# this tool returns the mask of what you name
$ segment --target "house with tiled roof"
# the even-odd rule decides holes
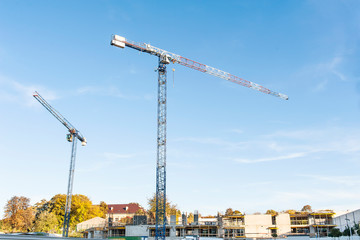
[[[111,222],[118,222],[122,219],[128,217],[132,218],[138,210],[143,209],[139,204],[135,203],[130,203],[128,204],[108,204],[107,217],[107,219]]]

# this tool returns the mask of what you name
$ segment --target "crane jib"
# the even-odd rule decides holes
[[[128,40],[123,37],[114,34],[111,44],[115,46],[123,48],[126,46],[132,48],[141,52],[145,52],[162,58],[165,64],[169,64],[170,62],[175,63],[212,75],[241,85],[261,92],[267,94],[287,100],[288,100],[288,96],[284,94],[278,93],[271,90],[260,85],[241,78],[223,71],[209,66],[195,61],[181,56],[164,50],[145,43],[138,43]]]

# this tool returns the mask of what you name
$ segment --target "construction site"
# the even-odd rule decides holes
[[[332,210],[282,211],[271,213],[220,213],[213,215],[201,214],[200,210],[194,210],[193,220],[189,222],[187,213],[170,214],[167,209],[169,192],[182,199],[182,204],[189,206],[197,205],[208,211],[218,204],[265,208],[267,201],[275,205],[304,202],[311,198],[319,207],[326,198],[325,210],[347,206],[345,201],[358,195],[346,194],[343,189],[350,191],[358,179],[355,170],[359,151],[356,127],[344,130],[337,127],[352,124],[343,123],[338,115],[324,119],[320,111],[337,94],[332,94],[329,100],[313,100],[337,78],[344,82],[349,81],[339,69],[345,57],[333,56],[325,63],[316,63],[313,68],[306,65],[290,74],[286,70],[296,54],[279,57],[277,51],[289,54],[289,49],[310,55],[314,46],[304,51],[288,44],[294,42],[296,37],[281,43],[288,49],[283,51],[276,40],[262,48],[272,33],[264,29],[258,30],[259,34],[246,44],[240,42],[244,35],[230,38],[229,34],[217,33],[209,37],[210,29],[217,28],[214,18],[223,5],[216,5],[207,20],[192,30],[192,34],[200,33],[203,25],[210,28],[196,40],[183,41],[192,35],[185,37],[176,31],[163,37],[163,29],[149,39],[159,39],[159,47],[144,38],[155,25],[147,26],[148,17],[139,17],[150,13],[144,6],[131,7],[141,10],[134,19],[131,11],[124,11],[120,18],[110,6],[106,11],[106,22],[117,18],[118,27],[111,26],[106,31],[112,31],[107,38],[98,38],[95,48],[81,35],[81,51],[76,52],[74,45],[64,51],[63,59],[52,55],[45,62],[52,58],[57,69],[48,72],[55,79],[53,89],[61,89],[57,95],[38,84],[27,85],[0,77],[0,83],[18,91],[32,92],[30,104],[5,94],[4,100],[30,106],[31,120],[18,131],[28,131],[35,141],[26,135],[22,141],[31,142],[28,147],[22,142],[22,151],[15,151],[18,159],[34,159],[30,165],[41,167],[29,175],[20,174],[26,181],[20,180],[26,189],[36,189],[35,197],[45,199],[39,189],[50,189],[48,195],[59,193],[59,185],[66,186],[66,199],[59,208],[63,217],[55,220],[63,224],[56,239],[70,239],[74,236],[90,239],[154,240],[275,239],[306,240],[313,238],[329,240],[335,228],[343,232],[350,230],[349,240],[359,240],[360,210],[347,210],[343,212]],[[155,208],[153,215],[135,204],[105,204],[106,217],[85,218],[73,223],[72,216],[77,180],[82,185],[81,191],[93,195],[97,202],[106,191],[112,201],[146,198],[150,191],[154,193]],[[256,80],[266,77],[265,86],[238,76],[244,73],[237,71],[238,61],[247,62],[246,55],[236,54],[236,48],[244,49],[252,46],[255,55],[269,51],[268,56],[256,57],[247,75]],[[67,150],[55,136],[50,117],[43,117],[44,109],[66,129],[66,141],[72,145]],[[0,239],[54,239],[56,237],[31,235],[28,227],[28,235],[0,233]],[[176,102],[169,103],[169,90],[175,91],[176,83],[185,79]],[[10,231],[19,231],[9,219],[17,212],[6,211],[0,227],[10,224]],[[100,74],[77,85],[75,80],[84,72],[90,76],[98,65]],[[186,11],[201,22],[201,9],[212,5],[201,4],[196,11],[186,7]],[[250,37],[253,28],[267,20],[255,20],[256,24],[249,23],[247,30]],[[94,23],[84,23],[90,33],[92,27],[102,29],[106,25]],[[74,52],[80,56],[76,66],[66,52]],[[137,31],[125,28],[133,21],[139,21]],[[120,84],[146,78],[150,81],[136,82],[142,86]],[[301,100],[302,92],[294,87],[306,85],[307,95]],[[70,156],[66,170],[62,161],[64,151]],[[323,79],[315,84],[315,79],[309,77],[311,84],[302,79],[306,75]],[[230,22],[222,23],[223,29],[238,28]],[[109,59],[96,57],[100,51],[107,51]],[[155,121],[151,129],[143,123],[152,117]],[[83,6],[77,5],[78,9],[73,15],[80,19]],[[166,15],[167,19],[182,20],[185,16]],[[40,216],[33,205],[33,224]],[[151,136],[154,145],[140,145]],[[296,79],[298,85],[284,81],[290,76]],[[56,43],[43,44],[45,53]],[[291,96],[278,92],[277,88],[289,90]],[[168,112],[176,113],[179,109],[183,112],[169,119]],[[176,49],[186,54],[180,55],[164,49]],[[185,70],[177,75],[175,85],[175,67]],[[99,6],[95,4],[91,11],[95,17]],[[222,19],[237,15],[224,12]],[[55,34],[50,39],[62,38],[63,33]],[[348,104],[337,102],[341,111]],[[352,161],[353,165],[341,163],[341,171],[339,161]],[[323,163],[324,158],[329,162],[327,172]],[[10,117],[25,122],[24,116]],[[47,134],[47,139],[41,143],[41,134]],[[75,169],[79,159],[81,163],[81,171]],[[202,61],[216,64],[219,68],[209,66]],[[201,109],[199,116],[195,117],[196,107]],[[17,191],[4,190],[15,196]],[[77,154],[80,141],[82,154]],[[150,154],[156,161],[149,163]],[[178,161],[168,161],[170,155]],[[81,174],[82,178],[75,179],[75,174]],[[206,38],[220,38],[213,42]],[[268,74],[269,68],[278,69]],[[339,177],[335,170],[344,172]],[[339,191],[332,192],[334,184]],[[348,205],[355,209],[356,202]],[[61,20],[56,27],[62,29]],[[292,106],[293,92],[296,100]],[[135,106],[143,106],[137,112]],[[197,56],[201,61],[191,60]],[[60,46],[57,53],[63,54]],[[10,124],[1,124],[11,129]],[[163,27],[156,21],[158,29]],[[196,78],[202,79],[194,85]],[[256,39],[259,43],[250,45]],[[32,56],[40,55],[35,51]],[[64,99],[56,103],[55,99]],[[177,129],[176,134],[170,129]],[[26,152],[30,155],[21,157]],[[41,68],[47,70],[45,64]],[[325,130],[317,130],[324,126]]]

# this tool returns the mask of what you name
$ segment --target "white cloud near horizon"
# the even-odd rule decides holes
[[[307,178],[313,181],[313,180],[331,183],[332,184],[337,184],[343,186],[351,186],[349,187],[358,186],[360,183],[360,177],[358,176],[338,176],[330,175],[332,176],[320,175],[312,175],[300,174],[296,176]]]
[[[273,133],[258,136],[248,141],[232,141],[219,138],[203,137],[189,137],[177,138],[173,141],[185,144],[201,144],[201,148],[208,146],[207,154],[211,157],[217,148],[219,152],[229,153],[225,158],[231,161],[248,164],[255,163],[261,163],[275,161],[281,161],[292,160],[306,157],[309,159],[327,158],[326,156],[341,155],[346,159],[355,159],[360,156],[360,131],[356,129],[335,127],[326,127],[322,128],[282,131],[276,131]],[[241,158],[235,156],[241,152]],[[257,155],[259,157],[253,157]]]

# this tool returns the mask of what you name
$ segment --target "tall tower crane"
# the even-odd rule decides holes
[[[35,91],[33,97],[41,103],[54,117],[68,129],[69,133],[67,136],[67,140],[72,143],[72,147],[70,165],[67,193],[65,211],[63,227],[63,237],[68,237],[70,217],[71,206],[72,194],[74,175],[77,143],[77,139],[81,141],[81,145],[84,146],[87,144],[86,138],[64,117],[47,102],[39,93]]]
[[[166,143],[166,109],[167,81],[166,66],[171,63],[175,64],[175,63],[218,77],[273,96],[288,100],[288,96],[287,95],[275,92],[258,84],[246,80],[226,72],[178,55],[161,49],[145,43],[136,43],[118,35],[112,35],[111,45],[121,48],[129,47],[138,51],[147,53],[158,57],[158,66],[157,70],[158,74],[158,109],[157,118],[158,122],[157,139],[157,157],[156,180],[156,213],[155,236],[155,240],[165,240],[166,224]]]

